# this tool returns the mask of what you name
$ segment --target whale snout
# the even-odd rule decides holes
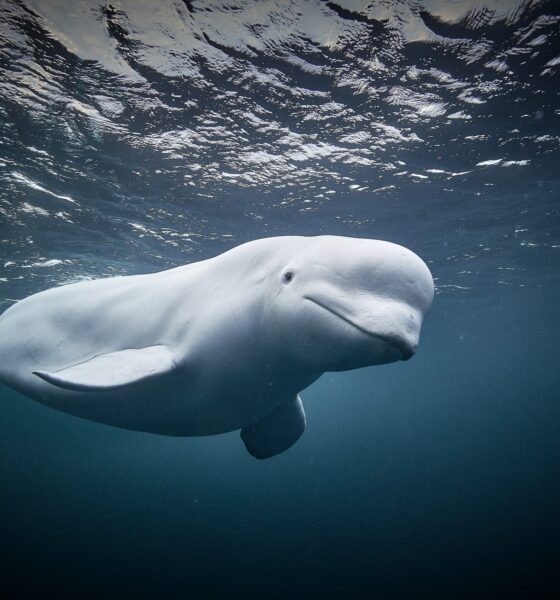
[[[384,341],[386,346],[387,362],[400,361],[406,361],[414,356],[418,348],[418,339],[413,340],[395,336],[382,336],[376,336]]]
[[[405,341],[399,341],[395,344],[397,349],[401,355],[401,360],[406,361],[413,357],[416,352],[418,347],[418,343],[412,344]]]
[[[304,295],[305,299],[311,302],[336,318],[336,320],[324,321],[325,326],[329,323],[338,324],[337,330],[344,333],[345,337],[352,332],[358,332],[358,337],[352,336],[363,349],[367,347],[366,353],[369,358],[369,364],[381,364],[398,361],[406,361],[413,357],[417,350],[423,317],[423,313],[404,303],[398,301],[382,299],[376,296],[373,300],[366,296],[349,302],[339,296],[332,294],[328,297],[316,295]],[[346,327],[341,327],[340,323],[346,323]]]

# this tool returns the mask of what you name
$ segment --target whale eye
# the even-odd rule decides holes
[[[289,270],[285,272],[283,276],[283,280],[285,283],[289,283],[294,277],[294,272],[291,270]]]

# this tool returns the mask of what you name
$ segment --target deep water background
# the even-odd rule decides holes
[[[547,304],[540,293],[525,293],[514,302],[495,297],[458,303],[439,299],[425,327],[422,349],[413,361],[334,376],[328,374],[303,394],[308,416],[308,430],[294,448],[270,461],[256,461],[247,454],[236,433],[210,438],[175,439],[117,430],[63,415],[8,391],[3,394],[1,495],[3,585],[13,590],[60,590],[88,595],[159,597],[257,597],[373,596],[377,597],[460,596],[498,597],[518,591],[528,595],[556,589],[558,557],[558,392],[560,381],[555,355],[558,314],[556,303]]]
[[[212,256],[247,240],[265,236],[325,233],[392,240],[413,249],[430,265],[437,287],[433,308],[424,325],[419,352],[410,362],[324,376],[302,394],[308,420],[307,432],[292,449],[270,460],[258,462],[247,454],[237,432],[217,437],[177,439],[114,429],[50,410],[2,386],[0,390],[0,591],[3,597],[301,598],[375,597],[380,598],[558,596],[560,555],[560,374],[556,341],[560,337],[559,13],[555,2],[279,2],[118,2],[110,3],[0,2],[0,305],[3,310],[17,300],[51,286],[85,278],[154,271]]]

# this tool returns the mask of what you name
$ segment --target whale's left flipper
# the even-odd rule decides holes
[[[241,429],[241,437],[249,453],[256,458],[262,459],[271,457],[284,451],[290,447],[298,440],[305,430],[306,422],[305,414],[300,397],[296,395],[292,400],[282,404],[255,423],[251,425]]]
[[[171,371],[175,368],[174,355],[164,344],[137,349],[128,349],[96,356],[86,361],[53,372],[41,371],[34,371],[35,375],[56,386],[70,390],[85,391],[106,391],[131,385]]]

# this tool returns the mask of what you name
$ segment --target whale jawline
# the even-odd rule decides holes
[[[353,321],[326,304],[310,296],[304,295],[303,298],[312,302],[321,308],[327,311],[350,325],[361,332],[369,336],[380,340],[396,348],[401,353],[403,361],[410,358],[411,354],[403,348],[403,345],[393,338],[388,336],[385,336],[371,332]]]

